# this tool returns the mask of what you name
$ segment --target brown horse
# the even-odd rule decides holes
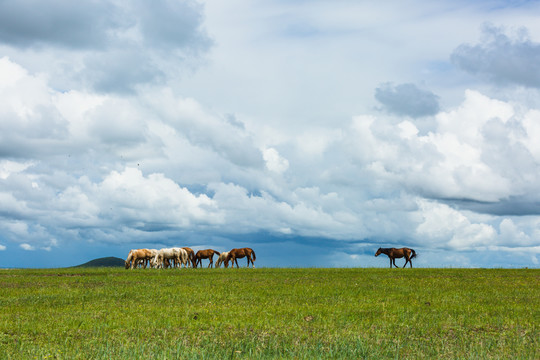
[[[403,267],[404,268],[409,261],[411,269],[412,267],[412,263],[411,259],[416,257],[416,252],[412,249],[403,247],[399,249],[393,248],[379,248],[374,256],[377,256],[381,254],[385,254],[389,257],[390,261],[390,268],[392,268],[392,263],[396,268],[398,267],[395,263],[395,258],[401,258],[405,257],[406,261]]]
[[[254,267],[254,261],[256,260],[256,256],[254,251],[250,248],[244,248],[236,249],[237,248],[230,250],[225,261],[226,267],[228,266],[229,261],[232,261],[232,265],[233,269],[234,267],[235,262],[238,269],[239,267],[237,260],[238,258],[242,258],[247,257],[247,267],[249,267],[249,263],[251,262],[253,269]]]
[[[213,255],[215,254],[220,255],[220,253],[212,249],[208,249],[204,250],[198,250],[195,256],[195,266],[193,267],[197,267],[197,264],[200,264],[202,268],[202,259],[209,259],[209,262],[210,261],[208,266],[209,268],[213,266]]]
[[[183,249],[187,252],[189,261],[191,262],[192,266],[192,267],[196,267],[195,262],[195,255],[194,250],[188,247],[183,247]]]

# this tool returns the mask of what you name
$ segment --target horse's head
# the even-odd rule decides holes
[[[130,266],[130,262],[126,261],[125,262],[125,269],[128,269]]]
[[[379,248],[376,253],[375,256],[376,257],[382,253],[382,248]]]

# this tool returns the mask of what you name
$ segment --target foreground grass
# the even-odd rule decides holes
[[[97,268],[92,269],[0,270],[0,359],[146,359],[281,358],[310,359],[314,358],[373,359],[388,358],[539,359],[540,270],[464,269],[239,269],[128,270]]]

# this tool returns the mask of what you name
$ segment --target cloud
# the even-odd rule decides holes
[[[351,150],[364,168],[370,169],[372,176],[396,184],[400,184],[416,194],[426,198],[465,200],[490,203],[496,203],[529,194],[528,203],[534,203],[539,199],[535,196],[537,185],[534,179],[540,168],[537,146],[533,144],[536,128],[532,123],[537,116],[536,111],[520,112],[510,103],[492,99],[474,91],[466,91],[464,102],[458,107],[450,111],[438,113],[435,117],[436,127],[434,131],[422,135],[411,121],[405,120],[395,124],[364,116],[355,118],[352,127],[356,142],[351,141]],[[530,131],[526,130],[530,126]]]
[[[451,56],[451,62],[464,71],[488,80],[494,83],[504,85],[518,85],[535,88],[540,88],[540,44],[532,41],[525,28],[519,29],[514,36],[505,35],[504,28],[489,24],[485,24],[482,30],[483,37],[478,45],[462,44],[455,49]]]
[[[447,246],[454,249],[466,250],[490,245],[495,242],[496,232],[491,225],[480,223],[471,223],[469,219],[463,214],[456,210],[446,205],[428,201],[420,200],[419,204],[423,222],[417,227],[416,231],[419,237],[425,237],[431,241],[433,247],[442,247]]]
[[[131,93],[143,84],[161,84],[174,74],[179,74],[179,68],[192,69],[195,65],[193,60],[197,59],[211,47],[212,42],[202,27],[203,19],[203,7],[195,1],[165,1],[150,5],[143,1],[128,1],[124,2],[108,1],[98,2],[84,0],[76,3],[60,0],[45,3],[31,0],[15,1],[8,0],[0,3],[0,42],[11,48],[14,57],[24,57],[24,53],[31,52],[37,57],[51,59],[39,63],[31,62],[33,70],[52,74],[56,88],[91,89],[101,92]]]
[[[345,122],[280,127],[243,114],[224,115],[190,97],[184,97],[172,88],[141,88],[136,95],[103,94],[74,90],[65,92],[54,89],[49,78],[34,74],[8,57],[0,59],[0,140],[0,228],[10,249],[23,243],[33,248],[48,251],[70,244],[117,245],[190,243],[199,246],[215,244],[226,249],[238,241],[276,244],[281,241],[315,249],[332,248],[324,259],[336,265],[343,253],[370,255],[347,257],[347,265],[371,264],[371,246],[400,244],[423,248],[470,252],[480,249],[533,249],[540,230],[538,208],[540,149],[537,142],[539,110],[492,98],[474,90],[467,90],[461,103],[431,116],[430,131],[420,132],[414,119],[403,115],[360,114]]]
[[[35,249],[35,247],[29,244],[25,243],[21,244],[20,243],[20,248],[24,249],[22,250],[30,251],[34,251]]]
[[[263,157],[266,163],[266,166],[268,170],[275,172],[280,174],[287,170],[289,166],[288,160],[281,157],[276,149],[272,148],[268,148],[263,151]]]
[[[394,85],[390,83],[386,83],[379,86],[375,91],[375,97],[384,107],[387,111],[393,114],[414,117],[412,118],[434,115],[439,111],[439,105],[438,96],[430,91],[419,89],[416,85],[408,83],[404,84]]]
[[[4,251],[8,248],[4,245],[1,245],[0,243],[0,251]]]
[[[84,0],[74,3],[67,1],[55,1],[44,3],[40,1],[30,0],[13,1],[9,0],[0,3],[0,41],[19,47],[42,46],[49,44],[57,46],[77,48],[103,48],[110,39],[111,33],[120,29],[122,25],[119,21],[119,8],[111,2],[97,2]]]

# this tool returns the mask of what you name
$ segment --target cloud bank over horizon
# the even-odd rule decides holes
[[[387,266],[372,256],[378,246],[409,246],[426,255],[418,258],[418,266],[538,266],[540,251],[540,102],[534,101],[538,94],[536,53],[540,31],[526,16],[533,4],[493,13],[499,22],[520,23],[518,33],[481,22],[482,9],[468,9],[475,36],[455,35],[438,54],[432,50],[414,51],[419,43],[434,41],[429,37],[412,41],[410,34],[434,26],[422,12],[402,14],[403,31],[381,29],[365,20],[366,29],[353,27],[357,7],[343,1],[330,11],[320,2],[311,9],[299,4],[272,4],[262,10],[240,0],[235,4],[247,10],[228,19],[223,3],[190,1],[164,2],[152,8],[139,1],[83,2],[80,7],[66,6],[61,0],[39,13],[39,1],[5,2],[0,6],[0,173],[0,252],[11,255],[0,266],[68,266],[66,256],[83,260],[96,254],[124,256],[130,248],[181,245],[221,250],[253,245],[262,266]],[[372,71],[369,62],[352,64],[351,59],[361,59],[349,44],[362,43],[372,51],[408,54],[402,61],[404,76],[392,71],[396,64],[382,62]],[[451,23],[452,19],[444,6],[432,10],[435,17]],[[277,31],[293,17],[306,26]],[[309,256],[280,256],[277,247]],[[291,54],[291,58],[267,58],[268,53]],[[423,28],[412,27],[412,18],[425,21]],[[382,6],[370,10],[397,16]],[[321,49],[328,49],[324,58],[311,57]],[[357,66],[363,67],[366,76],[356,77]],[[390,45],[403,40],[403,50]],[[333,82],[349,76],[354,82]],[[92,15],[104,14],[97,24]],[[520,59],[518,70],[511,58]],[[42,252],[49,260],[37,260]]]

